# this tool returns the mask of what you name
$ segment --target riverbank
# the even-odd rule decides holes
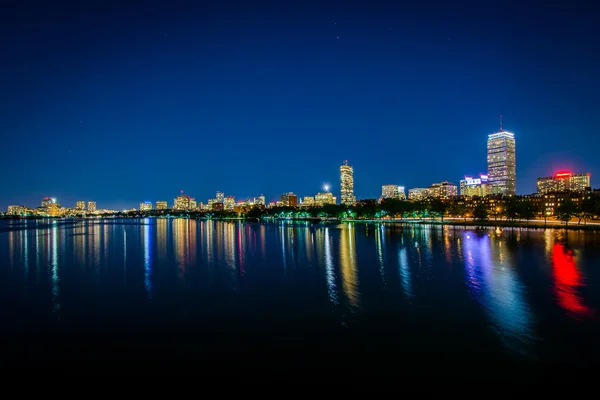
[[[84,218],[80,218],[42,217],[36,216],[34,217],[23,217],[19,218],[11,217],[0,217],[0,220],[12,221],[35,220],[55,220],[67,222],[74,222],[86,220],[125,219],[163,218],[168,219],[192,219],[206,221],[228,221],[232,222],[236,221],[255,222],[278,222],[283,221],[319,224],[360,223],[371,223],[391,225],[443,225],[465,227],[490,228],[515,228],[538,229],[558,229],[586,231],[600,231],[600,223],[585,223],[571,222],[567,225],[553,220],[548,220],[547,222],[533,221],[526,222],[522,221],[490,220],[482,221],[451,219],[437,220],[420,220],[406,219],[408,220],[396,219],[392,220],[386,219],[351,219],[329,218],[254,218],[238,217],[204,218],[196,216],[99,216]]]

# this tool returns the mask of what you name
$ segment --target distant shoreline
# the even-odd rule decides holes
[[[53,219],[61,221],[73,221],[119,219],[142,219],[146,218],[165,219],[188,219],[222,221],[270,222],[281,221],[306,222],[311,222],[315,224],[328,223],[372,223],[396,225],[441,225],[465,227],[494,228],[516,228],[539,229],[558,229],[592,231],[600,231],[600,223],[595,223],[587,224],[583,223],[571,222],[567,225],[550,219],[547,223],[539,222],[529,222],[498,220],[475,221],[471,220],[466,221],[453,219],[449,220],[403,220],[397,219],[393,220],[379,219],[351,219],[329,218],[249,218],[242,217],[232,218],[200,218],[196,216],[103,216],[80,218],[48,217],[28,217],[0,216],[0,220],[44,220]]]

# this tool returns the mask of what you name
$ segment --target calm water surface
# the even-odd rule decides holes
[[[524,363],[528,365],[595,365],[599,354],[600,260],[600,235],[592,233],[514,229],[477,231],[445,226],[400,226],[380,224],[324,224],[219,222],[176,219],[65,221],[0,221],[0,284],[3,354],[50,354],[55,358],[77,353],[82,358],[140,353],[149,358],[176,354],[189,357],[211,353],[269,352],[283,354],[318,354],[321,360],[335,361],[334,353],[347,362],[368,355],[397,360],[400,354],[436,361],[477,360]]]

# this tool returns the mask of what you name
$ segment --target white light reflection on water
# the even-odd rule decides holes
[[[399,269],[402,286],[404,291],[409,297],[413,297],[414,295],[412,288],[412,283],[410,270],[410,266],[408,260],[407,251],[406,247],[402,247],[399,251],[398,255],[399,259]]]
[[[334,268],[333,258],[331,248],[331,239],[329,235],[329,228],[324,229],[325,233],[324,237],[325,257],[325,264],[326,280],[328,289],[329,299],[334,305],[338,305],[338,299],[336,285],[335,281]]]
[[[51,276],[52,288],[52,296],[53,312],[56,312],[60,310],[60,304],[59,300],[60,292],[60,286],[59,288],[60,281],[58,273],[59,262],[58,255],[58,231],[56,223],[54,223],[52,229],[52,237],[51,241],[52,251],[52,260],[51,264],[52,272]]]
[[[520,281],[508,255],[497,238],[492,245],[490,236],[465,233],[463,240],[463,247],[466,252],[467,283],[472,294],[482,306],[486,312],[493,330],[500,339],[507,349],[525,356],[531,356],[536,335],[534,331],[532,314],[525,300],[525,287]]]
[[[152,300],[153,284],[153,277],[152,254],[152,226],[148,218],[142,222],[144,222],[143,232],[144,236],[144,282],[146,290],[148,296],[148,300]]]

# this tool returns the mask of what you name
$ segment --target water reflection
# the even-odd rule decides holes
[[[148,219],[144,220],[145,224],[143,227],[144,269],[144,283],[148,297],[148,299],[152,299],[153,279],[152,254],[152,225]]]
[[[51,238],[52,246],[51,267],[52,271],[51,275],[52,293],[52,297],[53,311],[55,312],[60,309],[60,301],[59,303],[60,290],[59,283],[60,285],[59,270],[58,241],[58,231],[57,226],[55,223],[52,229],[52,240]]]
[[[467,283],[473,296],[480,302],[487,314],[494,330],[506,347],[514,351],[526,354],[533,342],[534,336],[531,313],[525,301],[525,288],[519,281],[513,266],[500,241],[493,245],[489,236],[466,232],[463,236],[463,247],[466,254],[465,259],[467,278]]]
[[[324,255],[326,280],[328,289],[328,293],[330,301],[335,305],[339,304],[338,303],[338,298],[336,285],[335,281],[334,266],[333,257],[331,247],[331,240],[329,230],[329,228],[324,228],[324,238],[321,240],[324,245]],[[317,238],[319,239],[321,231],[320,229],[317,233]]]
[[[585,305],[578,291],[578,288],[584,286],[582,277],[576,265],[576,259],[574,251],[568,248],[563,243],[555,242],[552,248],[552,274],[554,282],[554,293],[560,306],[568,312],[568,314],[576,318],[592,317],[594,313],[592,309]]]
[[[359,297],[357,271],[356,249],[355,242],[355,232],[354,225],[350,223],[351,224],[344,224],[340,234],[340,268],[344,292],[349,301],[352,306],[358,306],[359,302]]]
[[[402,288],[408,297],[413,297],[414,293],[413,294],[411,275],[409,261],[408,263],[407,248],[403,247],[399,249],[398,257],[399,269]]]

